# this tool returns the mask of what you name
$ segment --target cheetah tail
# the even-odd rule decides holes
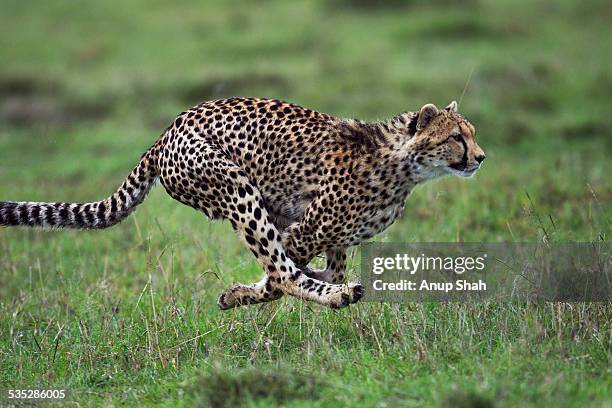
[[[131,172],[116,192],[109,197],[101,201],[86,203],[53,203],[31,202],[10,202],[0,201],[0,226],[23,226],[51,228],[98,229],[106,228],[118,223],[127,217],[144,199],[159,176],[158,160],[159,148],[159,142],[150,148],[141,158],[139,163]]]

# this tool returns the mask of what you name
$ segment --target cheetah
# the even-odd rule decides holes
[[[276,300],[286,294],[333,308],[342,308],[363,298],[364,288],[359,283],[346,283],[346,249],[370,238],[389,227],[403,211],[405,199],[419,183],[450,174],[471,178],[480,167],[486,156],[474,139],[476,128],[458,112],[455,100],[442,110],[429,103],[417,111],[402,113],[386,121],[374,122],[339,118],[280,100],[236,97],[202,103],[180,114],[147,151],[121,185],[111,196],[101,201],[84,203],[0,202],[0,225],[52,228],[101,229],[110,227],[125,219],[145,198],[157,180],[172,198],[201,212],[211,219],[227,220],[256,258],[266,275],[257,282],[249,285],[237,284],[220,295],[217,302],[221,309]],[[311,269],[308,264],[316,256],[325,253],[327,266],[320,270]]]

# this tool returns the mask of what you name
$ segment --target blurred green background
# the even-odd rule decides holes
[[[452,99],[460,100],[460,111],[477,127],[477,140],[489,157],[475,179],[447,178],[419,188],[407,202],[404,217],[376,240],[394,241],[609,241],[612,216],[612,126],[610,119],[612,88],[612,9],[608,1],[400,0],[270,1],[0,1],[0,200],[92,201],[110,194],[177,113],[201,101],[235,95],[279,98],[334,115],[377,121],[431,102],[443,107]],[[411,306],[361,305],[336,313],[287,299],[268,306],[218,313],[214,304],[217,294],[235,281],[251,282],[262,272],[225,223],[210,223],[202,215],[173,201],[159,187],[129,220],[112,230],[93,232],[0,229],[0,386],[67,386],[79,391],[72,396],[83,404],[154,403],[173,405],[178,397],[215,405],[204,384],[235,391],[235,383],[257,383],[263,378],[289,388],[314,387],[309,378],[325,372],[323,392],[267,394],[256,388],[238,393],[255,405],[278,401],[288,404],[443,405],[453,401],[502,405],[609,404],[609,311],[606,306],[481,308],[464,305]],[[279,367],[290,367],[299,373],[275,378]],[[194,392],[191,383],[206,375]]]

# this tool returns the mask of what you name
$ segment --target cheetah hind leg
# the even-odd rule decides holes
[[[250,285],[238,285],[221,295],[218,302],[220,307],[225,309],[244,304],[249,304],[272,300],[281,296],[279,292],[334,308],[344,307],[359,300],[363,294],[363,287],[357,284],[341,285],[324,282],[306,276],[287,255],[282,243],[282,237],[267,210],[260,192],[250,180],[244,170],[230,160],[223,152],[212,146],[203,146],[199,153],[203,156],[203,166],[215,163],[197,174],[192,175],[190,196],[178,201],[184,201],[208,214],[215,213],[230,221],[233,227],[249,249],[256,257],[259,264],[266,273],[266,277],[257,283]],[[230,206],[224,203],[237,203]]]
[[[280,299],[283,295],[283,292],[279,289],[273,289],[272,284],[267,276],[258,282],[249,285],[241,284],[237,284],[222,293],[219,297],[217,303],[220,309],[225,310],[238,306],[268,302]]]

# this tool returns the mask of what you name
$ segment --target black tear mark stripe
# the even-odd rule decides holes
[[[464,149],[464,151],[462,159],[462,165],[465,167],[467,167],[468,155],[468,148],[464,137],[461,137],[460,141]]]
[[[461,136],[461,137],[458,141],[462,144],[463,148],[463,154],[461,162],[463,165],[467,166],[468,154],[468,149],[467,145],[463,136]],[[437,144],[436,147],[440,146],[448,142],[449,139],[453,138],[453,136],[450,136],[443,141]]]

